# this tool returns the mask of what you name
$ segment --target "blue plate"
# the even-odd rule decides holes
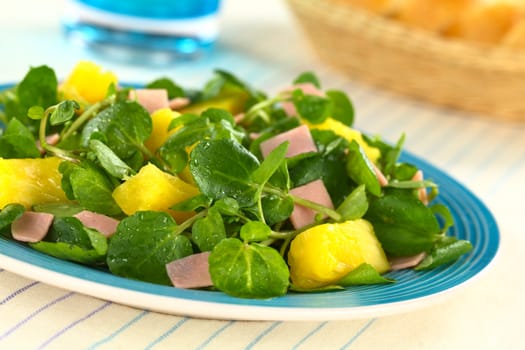
[[[423,170],[425,177],[434,180],[440,187],[440,193],[435,202],[444,204],[450,208],[455,220],[455,226],[451,228],[449,234],[468,240],[474,245],[472,251],[452,264],[427,271],[400,270],[385,274],[398,282],[387,285],[357,286],[334,292],[298,294],[290,293],[282,297],[261,300],[235,298],[221,292],[179,289],[122,278],[103,271],[54,258],[33,250],[22,244],[0,238],[0,267],[26,277],[88,295],[140,308],[172,314],[206,318],[248,320],[331,320],[376,317],[418,309],[439,302],[456,290],[470,282],[489,266],[496,256],[500,241],[498,228],[494,218],[488,209],[477,197],[461,184],[442,171],[406,151],[402,156],[402,160],[413,164]]]

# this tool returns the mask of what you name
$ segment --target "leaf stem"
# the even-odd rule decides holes
[[[203,217],[207,215],[208,210],[207,209],[199,212],[197,214],[181,223],[181,224],[177,226],[175,231],[174,232],[175,235],[178,235],[182,233],[187,229],[191,227],[194,223],[194,222]]]
[[[66,139],[72,135],[75,132],[88,120],[101,109],[112,104],[115,101],[116,97],[115,95],[112,95],[107,98],[101,101],[95,103],[85,110],[68,128],[64,130],[62,136],[61,134],[61,139]]]
[[[336,211],[323,205],[317,203],[288,193],[288,197],[289,195],[295,203],[300,205],[314,210],[329,217],[338,223],[342,220],[342,216]],[[263,188],[265,192],[279,196],[284,197],[285,195],[282,190],[267,185]]]
[[[54,146],[47,143],[46,139],[46,135],[47,121],[52,112],[56,109],[56,106],[52,106],[47,109],[44,114],[40,123],[39,132],[39,141],[42,149],[53,154],[58,157],[69,161],[78,162],[78,158],[71,153]]]

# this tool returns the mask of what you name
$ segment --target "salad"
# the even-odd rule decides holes
[[[363,284],[394,283],[387,272],[398,269],[426,270],[451,263],[472,249],[471,243],[446,234],[454,222],[447,206],[433,202],[439,187],[413,165],[400,161],[405,135],[394,146],[352,128],[354,117],[353,103],[343,91],[324,89],[314,73],[305,71],[273,97],[256,89],[230,73],[219,69],[201,89],[186,88],[164,76],[139,87],[120,83],[117,76],[88,61],[80,61],[65,80],[59,82],[53,69],[47,66],[32,67],[20,82],[0,93],[0,239],[13,240],[53,257],[102,269],[122,277],[183,288],[207,288],[244,298],[274,298],[290,292],[313,292],[337,290]]]

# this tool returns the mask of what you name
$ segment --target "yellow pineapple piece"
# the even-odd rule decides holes
[[[61,187],[61,175],[58,170],[58,166],[62,160],[56,157],[51,157],[42,159],[4,159],[0,158],[0,209],[10,203],[19,203],[29,209],[34,205],[39,204],[57,202],[67,202],[68,200]]]
[[[167,212],[179,223],[187,219],[195,214],[194,212],[182,212],[169,209],[172,206],[185,200],[195,196],[199,193],[197,188],[185,182],[178,177],[167,173],[161,170],[154,165],[150,163],[140,169],[138,173],[117,187],[113,193],[113,197],[124,213],[130,216],[137,211],[146,210],[151,210]]]
[[[216,108],[223,109],[229,112],[233,115],[243,112],[248,96],[245,92],[236,92],[229,94],[223,95],[204,101],[196,103],[182,109],[180,113],[190,113],[199,114],[207,109],[212,108]]]
[[[176,128],[169,131],[168,132],[168,128],[173,119],[174,119],[181,114],[168,108],[164,108],[156,111],[151,115],[152,121],[152,132],[148,139],[146,140],[145,145],[151,152],[155,153],[162,145],[168,138],[171,135],[178,129]]]
[[[373,266],[380,274],[389,270],[390,266],[380,243],[376,237],[372,225],[364,219],[345,221],[344,223],[326,224],[315,226],[301,233],[292,241],[288,255],[292,283],[299,288],[308,289],[318,288],[335,283],[363,263],[367,263]]]
[[[80,61],[74,68],[73,70],[60,87],[65,99],[72,99],[78,101],[83,108],[87,104],[92,104],[105,98],[108,89],[112,84],[116,86],[118,82],[117,76],[110,72],[103,71],[101,67],[94,63],[89,61]]]

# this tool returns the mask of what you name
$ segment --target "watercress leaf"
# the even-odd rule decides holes
[[[85,161],[79,165],[71,165],[62,167],[63,173],[62,186],[66,193],[71,195],[75,199],[86,209],[111,216],[117,215],[122,212],[112,196],[113,189],[113,185],[109,179],[100,169],[90,162]]]
[[[361,147],[356,141],[352,141],[349,145],[346,166],[347,174],[353,181],[360,185],[361,184],[365,185],[368,192],[376,196],[381,196],[381,186],[378,180],[372,164]]]
[[[292,92],[292,101],[299,115],[306,120],[314,124],[318,124],[323,122],[332,112],[333,106],[332,102],[328,98],[312,95],[304,94],[303,90],[297,89]]]
[[[226,238],[226,231],[222,217],[218,210],[210,207],[206,216],[206,217],[196,220],[192,227],[192,239],[198,247],[200,251],[210,251],[222,240]]]
[[[372,198],[369,204],[369,208],[365,216],[372,224],[377,237],[381,243],[386,253],[393,256],[408,256],[415,255],[423,251],[427,251],[431,248],[438,237],[440,230],[438,222],[431,209],[426,206],[419,200],[412,195],[409,191],[398,190],[396,191],[388,191],[384,196],[377,198]]]
[[[6,204],[0,211],[0,231],[10,226],[12,222],[19,218],[25,211],[25,207],[20,204],[15,203],[11,204]]]
[[[289,289],[291,291],[299,293],[316,293],[329,292],[341,290],[344,290],[344,287],[339,285],[329,285],[321,287],[315,288],[304,288],[296,286],[292,284]]]
[[[41,106],[45,108],[55,104],[57,100],[57,95],[58,81],[56,76],[54,70],[47,66],[44,65],[36,67],[32,67],[17,87],[17,92],[20,103],[27,108],[37,105]]]
[[[454,226],[455,221],[453,216],[449,208],[446,206],[442,204],[435,204],[431,206],[430,207],[430,208],[435,215],[442,219],[443,223],[441,230],[442,233],[446,233],[450,227]]]
[[[259,242],[268,239],[271,233],[271,228],[267,225],[260,221],[249,221],[241,227],[240,232],[240,236],[243,241],[248,242]]]
[[[56,217],[70,217],[82,211],[84,209],[79,204],[69,203],[52,202],[50,203],[45,203],[33,205],[32,210],[38,212],[43,212],[52,214]]]
[[[107,256],[107,264],[111,272],[120,276],[160,284],[171,285],[165,266],[169,262],[192,254],[191,242],[185,235],[174,235],[177,225],[173,218],[166,213],[150,211],[140,211],[120,221],[116,232],[109,241]]]
[[[107,252],[108,245],[107,241],[107,237],[98,231],[90,228],[84,227],[84,229],[90,240],[91,244],[91,245],[96,252],[102,256],[105,256]]]
[[[404,181],[411,180],[415,174],[418,170],[418,168],[411,164],[407,163],[400,163],[396,164],[392,172],[391,177],[392,180]]]
[[[392,283],[396,281],[385,277],[378,273],[376,269],[372,265],[365,263],[363,263],[353,270],[348,274],[337,282],[340,285],[344,286],[359,285],[381,284],[388,283]]]
[[[264,217],[265,221],[268,225],[273,225],[277,223],[281,222],[289,218],[294,208],[294,202],[292,198],[288,196],[282,197],[274,195],[267,195],[262,198],[261,203]]]
[[[132,169],[114,153],[112,149],[105,145],[103,142],[96,139],[91,139],[89,142],[89,147],[99,161],[101,166],[111,175],[121,180],[123,180],[135,174],[135,171]]]
[[[51,114],[49,120],[50,124],[54,126],[62,124],[72,119],[75,114],[75,110],[81,109],[79,105],[76,101],[72,100],[65,100],[56,105],[56,107]]]
[[[53,242],[41,241],[36,243],[29,243],[29,246],[34,249],[62,260],[66,260],[88,265],[97,265],[103,263],[106,255],[98,253],[94,248],[89,249],[83,248],[79,246],[68,243],[60,242]]]
[[[146,88],[151,89],[165,89],[168,94],[168,98],[171,99],[178,97],[184,97],[185,95],[184,89],[178,85],[170,79],[166,77],[162,77],[151,82],[146,85]]]
[[[260,165],[252,174],[252,180],[256,183],[260,185],[264,185],[270,178],[279,168],[286,158],[286,154],[289,146],[289,142],[284,142],[278,146],[271,151]]]
[[[342,91],[336,90],[327,90],[326,93],[327,97],[332,101],[333,105],[331,116],[333,119],[337,120],[350,127],[353,125],[354,119],[354,108],[352,103],[347,94]]]
[[[28,109],[27,114],[28,117],[33,120],[41,120],[44,116],[45,111],[43,107],[38,105],[34,106],[33,106]]]
[[[91,241],[82,223],[76,217],[55,217],[51,226],[44,240],[48,242],[61,242],[80,247],[80,248],[90,250],[92,247]]]
[[[16,118],[12,118],[8,123],[4,133],[0,135],[0,158],[36,158],[40,157],[40,153],[36,145],[35,139],[33,135],[25,125]]]
[[[152,131],[152,121],[148,112],[139,103],[132,101],[124,101],[115,103],[98,114],[87,123],[82,131],[82,145],[87,148],[93,133],[99,133],[103,135],[107,146],[111,148],[119,158],[126,160],[132,157],[136,157],[137,152],[141,153],[145,152],[144,141],[148,138]]]
[[[301,73],[298,77],[294,79],[293,84],[311,83],[313,85],[320,90],[321,86],[320,82],[318,78],[314,73],[310,71],[306,71],[306,72]]]
[[[430,180],[425,180],[419,181],[409,180],[399,181],[395,180],[388,183],[388,187],[400,189],[415,189],[431,187],[437,187],[437,184]]]
[[[251,175],[259,165],[257,158],[237,142],[229,139],[222,139],[218,140],[206,140],[202,141],[192,150],[189,163],[191,172],[195,181],[201,192],[206,196],[215,200],[227,197],[231,197],[238,201],[240,207],[250,206],[256,202],[255,196],[257,187],[251,179]]]
[[[247,298],[269,298],[283,295],[287,291],[289,284],[289,271],[285,261],[275,249],[254,243],[250,244],[246,244],[235,238],[227,238],[219,243],[212,251],[209,258],[209,269],[212,281],[215,287],[224,292],[233,296]]]
[[[194,211],[200,208],[206,208],[210,206],[212,202],[212,200],[205,196],[201,194],[198,195],[190,198],[184,201],[180,202],[176,204],[169,208],[175,211]]]
[[[464,240],[460,240],[454,237],[447,236],[433,246],[430,252],[423,260],[420,264],[415,267],[416,270],[425,270],[434,268],[444,264],[450,263],[456,260],[461,256],[472,250],[472,244],[468,241]]]
[[[337,208],[337,212],[341,215],[342,221],[353,220],[361,218],[367,212],[368,208],[368,201],[364,185],[360,185],[354,189]]]
[[[214,203],[213,207],[217,210],[223,215],[228,215],[233,216],[238,215],[239,211],[240,208],[238,202],[234,199],[229,197],[225,197],[218,200]]]
[[[209,108],[202,112],[201,117],[206,118],[208,118],[211,122],[216,123],[223,121],[221,120],[225,120],[228,122],[232,125],[236,124],[235,123],[234,119],[231,113],[223,109],[217,108]]]

